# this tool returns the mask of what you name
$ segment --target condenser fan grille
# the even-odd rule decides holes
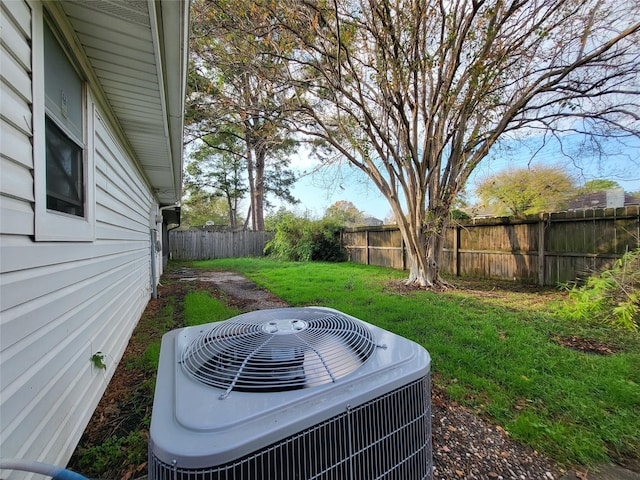
[[[184,351],[181,358],[182,367],[186,373],[201,383],[223,389],[226,395],[233,390],[242,391],[263,392],[301,389],[333,382],[359,368],[372,354],[376,347],[372,333],[364,324],[346,316],[312,308],[290,308],[248,313],[219,323],[194,339]]]

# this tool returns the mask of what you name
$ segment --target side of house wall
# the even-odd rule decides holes
[[[66,464],[124,352],[129,338],[149,299],[151,290],[150,231],[158,208],[153,195],[131,158],[97,107],[89,113],[93,126],[91,148],[94,161],[95,211],[95,239],[91,241],[35,241],[34,179],[33,118],[33,96],[38,94],[32,87],[32,4],[20,1],[1,2],[2,38],[0,92],[0,170],[0,432],[2,456],[41,461],[61,465]],[[91,359],[96,354],[102,354],[106,369],[98,368]],[[18,473],[9,478],[22,478]]]

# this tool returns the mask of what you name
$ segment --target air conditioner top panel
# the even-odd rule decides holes
[[[425,349],[416,343],[335,310],[320,307],[264,310],[249,313],[221,322],[176,330],[165,334],[162,343],[151,427],[151,442],[156,456],[169,464],[179,458],[191,465],[205,455],[209,462],[223,463],[235,459],[330,418],[428,375],[430,368],[430,358]],[[251,364],[249,379],[267,376],[267,383],[271,380],[268,373],[288,387],[264,388],[247,386],[248,380],[238,389],[229,388],[227,377],[219,386],[217,377],[230,364],[235,373]],[[232,350],[231,354],[221,351],[233,338],[247,336],[261,348],[256,354]],[[318,317],[329,321],[330,327],[324,335],[313,331]],[[260,372],[262,364],[254,362],[256,355],[262,355],[267,366]],[[347,330],[346,341],[338,331],[341,327]],[[301,343],[292,338],[306,332]],[[302,381],[308,377],[313,378],[310,382]],[[216,358],[206,360],[211,353]],[[342,326],[332,325],[335,320]]]
[[[205,385],[223,389],[222,398],[236,391],[270,392],[302,389],[333,382],[354,371],[367,361],[376,349],[376,344],[370,329],[361,322],[339,312],[318,308],[287,308],[252,312],[198,329],[185,330],[178,338],[182,369],[188,376]]]

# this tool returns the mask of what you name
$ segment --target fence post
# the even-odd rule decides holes
[[[370,246],[369,242],[370,240],[369,231],[367,228],[365,236],[366,240],[366,265],[370,265]]]
[[[452,257],[453,264],[451,270],[456,277],[460,277],[460,225],[455,225],[453,233],[453,259]]]
[[[549,214],[541,213],[540,215],[540,219],[538,223],[538,285],[543,286],[545,282],[545,225],[546,221],[545,217]]]
[[[550,283],[575,279],[581,263],[590,262],[595,268],[621,256],[625,247],[640,248],[640,206],[628,206],[623,209],[598,209],[597,216],[593,210],[574,212],[547,213],[518,218],[474,219],[460,222],[455,231],[451,249],[447,249],[450,273],[459,276],[471,274],[489,277],[493,273],[510,280],[519,275],[525,280],[542,286],[546,284],[548,269]],[[357,239],[349,239],[345,231],[342,237],[343,243],[353,243],[351,252],[366,250],[365,255],[358,253],[358,261],[363,264],[390,263],[388,255],[396,256],[397,248],[401,248],[402,269],[406,271],[409,260],[406,242],[394,234],[392,246],[381,249],[379,254],[376,246],[372,246],[372,238],[365,228],[357,228]],[[598,222],[602,225],[592,232],[589,225]],[[504,225],[519,226],[518,231],[505,229]],[[465,231],[464,246],[461,232]],[[610,226],[613,221],[615,230]],[[464,253],[464,269],[462,263]]]

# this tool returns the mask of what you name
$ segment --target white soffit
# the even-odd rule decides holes
[[[60,2],[85,52],[110,106],[149,180],[161,204],[171,204],[180,200],[182,172],[182,138],[188,19],[188,2],[175,0],[160,2],[141,0],[69,0]]]

